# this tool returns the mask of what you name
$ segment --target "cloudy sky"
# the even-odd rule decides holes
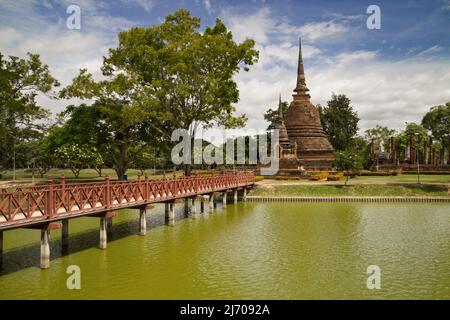
[[[161,22],[167,14],[184,7],[202,19],[202,25],[212,25],[218,16],[232,30],[235,40],[241,41],[247,37],[254,38],[260,51],[260,61],[247,72],[243,72],[236,77],[240,91],[240,101],[237,106],[238,113],[246,113],[249,118],[247,129],[264,129],[267,125],[262,118],[267,107],[276,106],[279,94],[289,102],[295,83],[298,36],[302,37],[307,82],[314,104],[325,104],[333,92],[349,96],[361,119],[360,126],[361,131],[379,124],[398,129],[404,126],[404,122],[418,121],[430,106],[450,101],[450,0],[401,1],[322,1],[270,0],[236,1],[210,0],[122,0],[112,1],[90,0],[0,0],[0,50],[3,54],[22,56],[28,51],[39,53],[54,75],[66,86],[76,74],[79,68],[86,68],[97,76],[104,56],[109,48],[116,46],[117,32],[135,26],[149,26]],[[76,3],[81,9],[81,30],[69,30],[66,25],[67,6]],[[365,22],[370,15],[366,11],[370,4],[377,4],[381,10],[381,30],[369,30]],[[63,110],[67,102],[42,98],[41,103],[55,113]]]

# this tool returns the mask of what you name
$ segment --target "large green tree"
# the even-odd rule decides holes
[[[37,103],[36,98],[39,93],[47,94],[51,95],[54,88],[59,86],[59,82],[52,76],[47,65],[43,64],[40,59],[39,55],[28,53],[27,60],[12,56],[5,58],[0,52],[0,168],[4,168],[11,167],[13,160],[13,155],[16,154],[17,161],[23,166],[29,164],[32,146],[35,141],[42,137],[46,127],[46,121],[50,114],[49,111],[44,108]]]
[[[95,81],[92,76],[83,69],[71,85],[61,91],[64,98],[76,97],[95,100],[92,106],[72,106],[66,111],[68,132],[76,131],[85,143],[94,143],[105,159],[113,162],[119,179],[122,178],[130,164],[139,157],[139,153],[155,143],[169,142],[173,131],[179,128],[189,130],[193,137],[199,125],[207,128],[217,124],[228,128],[242,126],[246,119],[244,115],[238,117],[232,116],[235,110],[234,103],[238,102],[239,92],[233,77],[242,68],[246,69],[257,60],[257,52],[253,49],[254,41],[249,39],[240,44],[234,42],[231,34],[220,20],[217,20],[215,26],[200,32],[200,18],[192,17],[187,10],[179,10],[167,16],[163,23],[147,28],[135,28],[119,33],[119,47],[110,50],[109,54],[104,60],[102,71],[107,80]]]
[[[274,108],[269,108],[264,115],[264,119],[269,123],[267,130],[268,131],[275,129],[280,120],[279,117],[279,112],[278,107]],[[289,102],[285,101],[281,103],[284,118],[286,118],[286,116],[289,106]]]
[[[444,147],[450,147],[450,102],[448,102],[444,105],[440,105],[432,107],[425,115],[422,120],[422,126],[431,132],[432,137],[436,140],[441,142]]]
[[[396,149],[403,153],[403,156],[405,156],[407,147],[409,141],[412,141],[417,151],[419,151],[419,156],[421,153],[419,150],[423,150],[424,145],[428,140],[428,134],[426,129],[421,125],[416,123],[410,122],[412,123],[407,123],[405,129],[401,132],[400,132],[396,138]]]
[[[150,100],[155,102],[155,112],[160,115],[147,124],[158,128],[162,135],[168,138],[174,130],[179,128],[188,130],[193,138],[200,125],[206,128],[217,126],[232,128],[244,126],[246,120],[245,115],[234,116],[235,109],[234,105],[239,99],[239,92],[234,77],[241,69],[246,70],[257,61],[258,53],[254,48],[255,42],[249,38],[240,43],[235,42],[231,33],[221,20],[217,19],[213,27],[207,26],[204,31],[200,31],[200,19],[192,16],[187,10],[178,10],[166,17],[164,22],[147,28],[135,28],[120,33],[118,47],[111,50],[103,65],[104,74],[109,75],[122,71],[135,76]],[[189,174],[190,166],[185,166],[186,174]]]
[[[350,104],[350,99],[344,94],[337,95],[333,93],[331,99],[327,102],[327,106],[317,106],[320,114],[323,127],[329,138],[330,142],[337,151],[347,150],[352,145],[352,139],[357,135],[359,118],[357,113]]]

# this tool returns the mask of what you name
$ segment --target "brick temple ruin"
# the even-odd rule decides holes
[[[279,103],[279,121],[276,127],[279,131],[280,145],[280,162],[278,175],[297,175],[306,174],[307,171],[331,171],[335,158],[335,152],[326,135],[321,124],[320,115],[316,107],[311,103],[309,91],[306,82],[300,40],[299,47],[297,82],[293,96],[293,100],[290,105],[285,118],[283,112],[281,102],[281,96]]]
[[[396,170],[409,171],[413,171],[417,170],[417,165],[420,164],[420,170],[427,171],[450,171],[450,151],[433,141],[432,137],[429,137],[427,142],[419,147],[414,138],[410,137],[407,141],[406,146],[400,147],[398,143],[394,137],[389,137],[387,150],[384,150],[384,143],[372,141],[370,145],[370,170],[375,171]]]

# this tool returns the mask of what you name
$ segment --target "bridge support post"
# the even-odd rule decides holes
[[[109,218],[107,218],[106,221],[106,229],[108,234],[111,234],[112,232],[113,222],[113,218],[111,217]]]
[[[243,191],[243,196],[242,201],[246,202],[244,201],[246,201],[247,193],[247,188],[244,188]]]
[[[166,203],[165,206],[165,218],[166,224],[170,226],[174,226],[175,224],[175,203],[173,202],[169,203]]]
[[[227,191],[225,191],[222,196],[222,202],[224,209],[227,205]]]
[[[193,198],[191,198],[191,205],[190,209],[192,217],[193,219],[197,218],[197,215],[195,203],[195,197]]]
[[[3,260],[3,231],[0,231],[0,269],[2,268]]]
[[[238,190],[237,188],[233,190],[233,199],[235,205],[238,201]]]
[[[61,240],[62,247],[68,247],[69,245],[69,221],[68,219],[64,219],[63,221],[62,219]]]
[[[190,212],[189,199],[190,198],[184,198],[184,215],[185,217],[189,217]]]
[[[201,202],[200,203],[200,212],[203,213],[204,213],[205,209],[204,203],[205,201],[205,199],[203,195],[200,197]]]
[[[209,201],[208,205],[209,209],[209,212],[212,213],[215,207],[215,198],[214,194],[210,194],[212,195],[209,195]]]
[[[105,217],[101,217],[100,220],[100,238],[99,245],[100,249],[106,249],[107,245],[107,218]]]
[[[147,211],[145,207],[144,208],[140,208],[140,215],[139,226],[140,232],[138,233],[142,236],[145,236],[146,234],[146,211]]]
[[[48,227],[46,226],[41,229],[41,233],[40,254],[40,268],[42,269],[46,269],[50,267],[50,254],[49,235],[50,231]]]

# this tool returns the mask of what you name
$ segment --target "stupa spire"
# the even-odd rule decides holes
[[[301,38],[299,38],[299,51],[298,64],[297,79],[297,83],[296,88],[292,91],[296,92],[296,95],[307,95],[309,96],[308,92],[309,90],[307,86],[306,87],[306,83],[302,53],[301,42]]]
[[[278,113],[280,121],[284,121],[283,109],[282,104],[281,98],[281,94],[280,92],[279,97]]]

